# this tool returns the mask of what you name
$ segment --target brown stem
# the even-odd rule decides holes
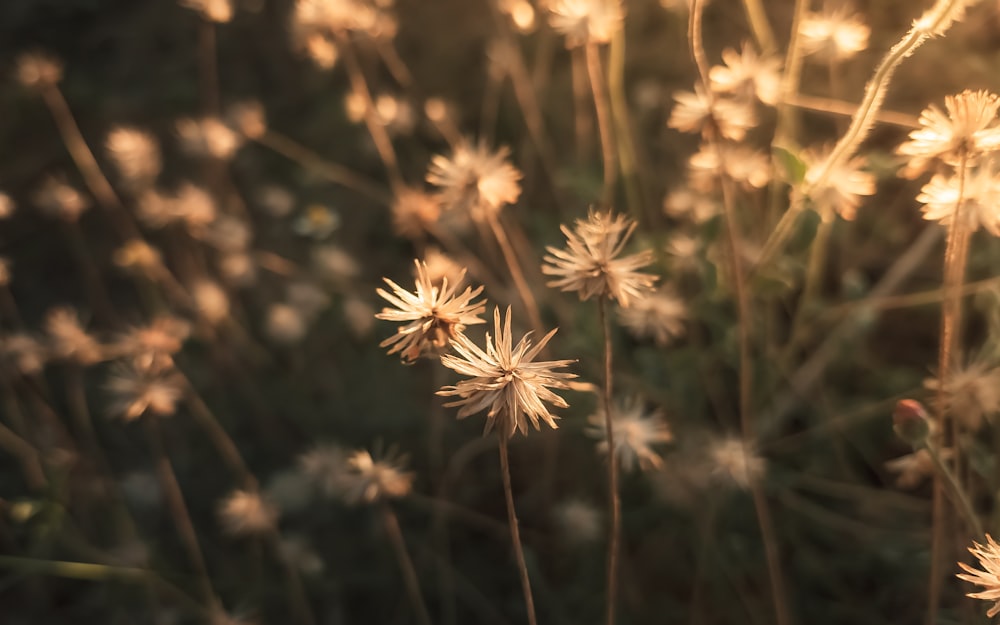
[[[410,600],[416,613],[418,621],[423,625],[431,625],[431,620],[420,589],[419,579],[411,558],[408,553],[397,515],[388,503],[383,501],[381,507],[383,522],[396,556]]]
[[[199,29],[199,63],[203,112],[210,116],[217,116],[220,111],[220,100],[217,53],[217,36],[216,25],[212,20],[202,19]]]
[[[517,290],[526,310],[533,328],[538,336],[544,336],[544,327],[542,323],[538,306],[533,294],[526,280],[507,235],[496,214],[489,211],[487,219],[491,229],[498,243]]]
[[[185,380],[188,388],[186,405],[197,423],[207,435],[212,443],[232,472],[244,483],[244,487],[255,492],[257,488],[257,481],[247,466],[237,446],[231,437],[222,426],[186,376]]]
[[[524,597],[529,625],[537,625],[534,603],[526,564],[520,537],[519,525],[514,504],[509,466],[508,445],[508,435],[502,431],[499,435],[499,448],[500,460],[510,533]]]
[[[599,315],[603,333],[603,364],[604,386],[602,400],[604,404],[606,436],[608,447],[608,504],[610,521],[606,570],[606,625],[614,625],[618,582],[618,568],[621,516],[621,505],[618,487],[617,469],[618,461],[614,439],[612,398],[613,388],[612,365],[612,347],[610,323],[607,312],[607,301],[602,297],[599,301]]]
[[[618,171],[618,160],[612,133],[609,106],[605,87],[606,83],[602,66],[599,47],[594,43],[586,43],[585,52],[587,70],[595,107],[601,143],[604,178],[603,183],[602,202],[605,207],[611,207],[613,200]]]

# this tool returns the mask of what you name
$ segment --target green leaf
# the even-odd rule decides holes
[[[781,147],[775,146],[773,150],[774,159],[779,163],[784,174],[783,178],[793,186],[797,186],[803,182],[808,168],[807,164],[795,154],[789,150]]]

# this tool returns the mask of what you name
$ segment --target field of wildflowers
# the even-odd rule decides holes
[[[992,0],[12,0],[1,7],[0,135],[8,149],[0,164],[0,623],[10,623],[508,625],[989,623],[1000,609],[1000,246],[1000,3]]]

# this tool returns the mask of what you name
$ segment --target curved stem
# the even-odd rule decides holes
[[[618,487],[617,469],[618,461],[614,439],[612,398],[613,388],[612,363],[612,347],[610,323],[607,313],[607,301],[603,297],[599,301],[599,315],[602,328],[604,344],[603,351],[603,364],[604,386],[602,397],[605,415],[605,434],[608,446],[608,504],[610,521],[606,570],[606,625],[614,625],[618,582],[618,564],[620,545],[621,505]]]
[[[949,495],[959,512],[963,515],[971,530],[976,533],[976,539],[982,539],[985,535],[985,531],[977,514],[953,472],[944,464],[936,447],[931,442],[921,447],[927,451],[934,465],[936,472],[941,479]]]
[[[508,435],[504,432],[499,432],[499,451],[501,468],[511,540],[517,565],[526,606],[528,621],[529,625],[537,625],[534,603],[525,559],[521,542],[518,522],[513,498],[509,465],[508,446]]]
[[[383,501],[381,507],[383,522],[398,561],[411,602],[416,613],[417,619],[421,625],[431,625],[431,620],[420,590],[419,578],[411,558],[408,553],[398,518],[390,505]]]
[[[545,334],[538,306],[531,289],[527,282],[506,232],[499,221],[499,217],[494,212],[489,212],[487,220],[500,248],[512,279],[528,315],[533,329],[539,337]]]

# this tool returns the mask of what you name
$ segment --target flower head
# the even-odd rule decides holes
[[[968,550],[977,558],[982,569],[976,569],[962,562],[957,563],[965,572],[955,575],[962,580],[983,587],[983,591],[968,593],[968,597],[994,602],[986,615],[991,618],[1000,612],[1000,547],[989,534],[986,534],[987,544],[983,545],[975,542],[973,547]]]
[[[566,37],[566,48],[573,48],[589,44],[600,44],[607,43],[617,28],[620,28],[624,17],[621,0],[553,0],[548,4],[549,22],[553,29]]]
[[[461,406],[457,417],[461,419],[488,408],[484,435],[498,425],[502,436],[510,436],[519,431],[526,435],[528,420],[538,430],[540,419],[554,429],[558,427],[555,422],[556,417],[549,412],[546,402],[561,408],[568,408],[568,403],[549,388],[568,389],[567,380],[578,377],[571,373],[553,371],[571,364],[573,360],[533,361],[557,331],[553,330],[533,346],[526,334],[515,347],[512,342],[511,313],[509,306],[502,326],[498,306],[494,313],[494,339],[487,332],[485,352],[463,334],[451,340],[455,355],[442,356],[442,364],[468,378],[459,382],[454,386],[445,386],[436,393],[443,396],[456,396],[460,399],[444,404],[449,407]]]
[[[414,260],[417,271],[416,292],[410,292],[385,277],[385,281],[392,289],[392,294],[380,288],[375,291],[397,309],[384,308],[377,318],[407,324],[381,343],[380,347],[392,346],[388,354],[400,352],[404,362],[411,363],[423,354],[438,354],[447,347],[449,341],[461,335],[467,325],[485,323],[479,316],[485,309],[485,301],[472,302],[484,289],[467,287],[461,294],[457,294],[457,284],[450,285],[446,277],[442,279],[440,286],[435,286],[430,279],[426,263]]]
[[[49,337],[52,354],[58,358],[75,362],[82,365],[92,365],[104,359],[104,349],[94,337],[86,332],[82,326],[76,311],[70,308],[61,307],[50,310],[46,316],[45,325],[46,332]]]
[[[874,195],[876,190],[876,180],[874,175],[863,170],[866,160],[862,157],[855,157],[845,161],[841,161],[827,172],[820,186],[815,185],[823,165],[829,157],[829,149],[806,151],[802,157],[809,166],[805,176],[805,181],[810,188],[809,195],[815,203],[817,211],[822,215],[831,215],[834,211],[846,220],[853,220],[862,201],[862,197]]]
[[[970,430],[977,430],[982,426],[984,419],[991,418],[1000,411],[1000,368],[984,359],[980,358],[974,360],[964,367],[952,368],[943,389],[944,398],[948,414],[952,415]],[[941,381],[938,377],[924,380],[924,387],[934,391],[942,391]]]
[[[21,85],[30,89],[39,89],[56,85],[63,78],[63,64],[55,57],[43,52],[31,52],[20,55],[16,61],[16,76]]]
[[[925,205],[922,209],[924,220],[938,221],[947,226],[951,225],[957,215],[961,215],[970,229],[974,231],[981,226],[995,236],[1000,236],[1000,181],[994,172],[995,166],[991,163],[985,163],[971,171],[965,172],[964,185],[959,175],[936,174],[922,189],[916,199]]]
[[[446,210],[466,210],[474,219],[481,220],[490,214],[498,212],[503,206],[516,202],[522,191],[519,182],[522,177],[521,172],[508,162],[509,148],[503,147],[494,152],[481,143],[474,147],[465,142],[455,147],[450,157],[440,155],[434,156],[426,178],[427,182],[439,188],[442,207]]]
[[[670,290],[663,289],[654,293],[649,293],[637,298],[630,307],[619,309],[619,320],[634,336],[652,338],[658,346],[666,346],[675,338],[683,334],[688,316],[688,308],[684,301]]]
[[[749,489],[752,483],[761,479],[766,471],[766,462],[742,441],[736,438],[727,437],[714,442],[709,451],[713,474],[731,482],[742,489]]]
[[[919,118],[920,128],[910,132],[909,140],[898,147],[897,153],[911,157],[903,172],[905,176],[912,177],[924,171],[932,160],[938,159],[955,166],[964,158],[970,158],[974,162],[979,155],[1000,148],[1000,128],[997,124],[997,114],[1000,107],[1000,96],[983,90],[975,91],[965,90],[961,94],[945,97],[945,112],[933,104],[924,110]]]
[[[140,358],[170,358],[181,350],[191,331],[191,326],[187,321],[173,316],[163,315],[156,318],[147,325],[134,327],[130,329],[121,336],[117,343],[117,352],[122,355]]]
[[[181,0],[181,5],[200,13],[203,19],[218,23],[227,23],[233,18],[233,7],[232,0]]]
[[[108,134],[105,145],[109,156],[124,181],[133,187],[141,188],[147,186],[153,182],[159,174],[162,166],[160,149],[154,137],[147,132],[134,128],[121,126],[113,129]]]
[[[411,490],[415,477],[414,473],[405,470],[408,458],[391,449],[376,459],[368,450],[359,450],[351,453],[346,462],[347,471],[346,476],[345,489],[342,494],[348,503],[371,503],[381,500],[406,496]]]
[[[658,412],[647,413],[640,398],[633,397],[617,405],[612,416],[612,432],[614,439],[615,450],[614,455],[626,472],[638,467],[644,470],[659,468],[662,464],[662,459],[653,449],[654,445],[670,442],[674,437]],[[599,452],[606,455],[608,450],[605,410],[601,410],[588,418],[587,434],[595,438],[602,439],[598,446]]]
[[[603,212],[591,211],[587,219],[576,220],[575,231],[561,225],[561,229],[567,238],[567,249],[548,247],[542,268],[544,274],[557,277],[548,285],[567,291],[577,291],[582,301],[595,296],[617,300],[623,308],[627,308],[632,300],[651,288],[657,277],[637,270],[650,264],[654,255],[648,250],[629,256],[620,256],[636,226],[635,222],[623,216]]]
[[[426,232],[438,221],[441,211],[441,207],[438,197],[419,189],[405,188],[398,193],[393,202],[392,207],[393,226],[396,233],[402,236],[410,238],[418,238]]]
[[[169,416],[175,414],[177,404],[183,397],[183,380],[175,370],[165,365],[161,359],[133,358],[112,365],[105,387],[112,400],[111,413],[129,422],[149,413],[158,416]]]
[[[770,159],[761,152],[741,144],[723,143],[716,149],[712,145],[705,143],[697,153],[692,156],[689,162],[691,187],[707,192],[717,188],[720,173],[725,175],[748,190],[766,187],[772,178]]]
[[[66,182],[60,177],[48,176],[35,192],[33,198],[36,204],[49,216],[62,219],[68,222],[76,222],[79,218],[91,205],[91,200],[78,190]]]
[[[925,449],[919,449],[913,452],[886,462],[884,467],[890,472],[896,474],[895,484],[899,488],[910,490],[917,487],[926,480],[932,478],[935,474],[935,468],[929,452]],[[953,449],[943,449],[938,452],[943,460],[948,460],[953,454]]]
[[[842,8],[835,11],[826,13],[810,13],[804,16],[799,27],[803,48],[807,54],[815,54],[824,59],[844,60],[867,48],[871,29],[858,15],[849,14],[847,10]]]
[[[696,85],[694,92],[683,91],[673,94],[676,103],[667,122],[668,126],[682,132],[715,134],[736,141],[742,141],[748,130],[756,125],[757,121],[750,103],[727,97],[719,97],[705,91],[700,85]]]
[[[780,67],[782,62],[778,59],[759,56],[750,43],[744,43],[741,53],[728,47],[721,53],[725,65],[712,67],[709,73],[710,87],[715,93],[736,95],[751,98],[755,97],[765,104],[773,105],[777,103],[780,80]]]
[[[234,536],[262,535],[276,528],[279,513],[278,508],[263,498],[259,492],[247,490],[235,490],[219,504],[219,518],[225,530]]]

